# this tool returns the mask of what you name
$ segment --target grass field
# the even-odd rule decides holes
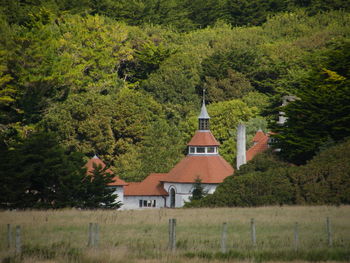
[[[197,209],[170,209],[131,211],[88,211],[70,210],[48,211],[6,211],[0,212],[0,262],[135,262],[139,263],[182,262],[253,262],[272,261],[276,262],[287,261],[299,262],[310,261],[350,261],[350,206],[330,207],[326,206],[312,207],[276,207]],[[22,255],[14,256],[14,248],[7,249],[7,224],[20,225],[22,230]],[[168,218],[177,218],[176,236],[177,252],[168,251]],[[87,248],[88,236],[88,228],[91,221],[99,224],[99,243],[98,248]],[[220,253],[220,244],[223,222],[227,222],[228,226],[227,241],[228,253]],[[327,216],[331,219],[333,247],[329,248],[327,240],[326,221]],[[253,246],[251,241],[250,222],[251,218],[255,218],[257,245]],[[299,246],[298,251],[294,251],[294,225],[296,221],[299,225]]]

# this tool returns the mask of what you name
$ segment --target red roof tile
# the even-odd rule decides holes
[[[267,136],[267,134],[266,136],[262,130],[260,130],[258,131],[257,132],[252,140],[254,142],[259,142],[260,140],[264,140]]]
[[[124,187],[124,196],[167,196],[168,194],[164,189],[162,183],[161,184],[162,178],[167,175],[165,174],[156,173],[152,173],[141,182],[134,182]]]
[[[202,183],[221,183],[228,176],[233,175],[234,171],[233,167],[219,155],[215,155],[211,156],[188,156],[181,160],[161,181],[167,182],[188,183],[193,183],[197,177],[201,177]]]
[[[104,162],[96,156],[95,156],[89,160],[86,164],[85,166],[87,169],[87,174],[92,174],[92,172],[94,169],[94,163],[97,167],[99,165],[103,168],[106,166]],[[121,179],[117,176],[116,176],[112,179],[115,181],[107,185],[112,186],[124,186],[128,184],[123,180]],[[109,168],[105,171],[111,174],[113,174],[113,173]]]
[[[263,131],[258,131],[253,140],[256,144],[254,145],[246,151],[246,160],[249,161],[253,159],[256,155],[267,150],[268,148],[268,143],[269,137],[262,132]],[[257,137],[258,140],[254,140]]]
[[[209,131],[196,131],[195,135],[193,136],[191,140],[187,145],[190,146],[219,146],[220,144],[215,138],[211,132]]]

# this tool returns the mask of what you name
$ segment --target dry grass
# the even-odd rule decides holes
[[[236,257],[243,262],[250,262],[257,251],[293,253],[293,226],[295,222],[299,223],[300,250],[332,253],[350,253],[350,206],[330,207],[326,206],[312,207],[304,206],[294,207],[227,208],[207,209],[169,209],[134,211],[87,211],[71,210],[49,211],[8,211],[0,212],[0,258],[6,258],[13,261],[13,250],[8,251],[6,237],[6,225],[10,222],[13,226],[22,225],[23,254],[23,262],[134,262],[138,263],[179,262],[229,262],[230,258],[215,257],[215,253],[220,252],[220,241],[222,222],[228,222],[228,249],[244,254]],[[168,218],[177,218],[177,253],[171,253],[167,251],[168,236]],[[87,249],[88,225],[91,221],[99,223],[100,229],[99,249]],[[327,238],[325,225],[326,217],[330,217],[332,221],[334,250],[327,249]],[[250,218],[255,218],[257,235],[257,248],[252,247],[250,237]]]

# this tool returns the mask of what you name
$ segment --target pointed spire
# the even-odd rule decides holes
[[[210,118],[205,105],[205,89],[203,89],[203,100],[200,115],[199,114],[198,119],[199,123],[198,124],[199,130],[203,130],[205,131],[210,129],[209,118],[210,120]]]
[[[203,89],[203,98],[201,110],[200,115],[199,114],[198,119],[210,119],[210,117],[207,111],[205,103],[205,89]]]
[[[92,159],[99,159],[97,155],[95,154]]]

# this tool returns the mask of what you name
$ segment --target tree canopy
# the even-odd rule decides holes
[[[350,18],[348,1],[299,1],[259,0],[247,1],[225,0],[216,1],[162,0],[42,1],[0,0],[0,145],[8,155],[5,159],[19,160],[28,171],[17,171],[24,179],[21,194],[33,176],[36,166],[29,161],[30,150],[26,153],[21,152],[36,138],[32,148],[59,159],[82,154],[86,156],[97,154],[110,165],[113,171],[127,181],[141,180],[151,172],[167,172],[185,153],[186,144],[194,133],[201,102],[203,88],[207,90],[206,98],[211,119],[211,130],[221,144],[220,152],[227,161],[233,163],[235,156],[235,131],[238,121],[247,123],[248,141],[258,129],[268,130],[267,123],[272,123],[278,111],[284,111],[288,118],[287,126],[269,125],[276,134],[276,147],[281,149],[280,154],[284,159],[299,165],[311,159],[314,155],[349,136],[349,55]],[[39,147],[40,139],[34,135],[42,132],[47,135],[54,133],[55,140],[49,138],[44,150]],[[7,194],[15,181],[4,175],[15,171],[4,163],[3,177],[11,184],[3,187]],[[278,108],[284,95],[293,95],[299,98],[283,109]],[[79,174],[80,164],[61,161],[69,167],[76,167],[62,173],[62,178],[71,173]],[[46,189],[52,196],[45,202],[35,194],[36,204],[41,202],[47,206],[56,196]],[[47,158],[47,167],[60,164]],[[71,205],[68,197],[62,206]],[[40,172],[41,176],[49,172],[49,168]],[[39,193],[43,189],[34,189]]]

